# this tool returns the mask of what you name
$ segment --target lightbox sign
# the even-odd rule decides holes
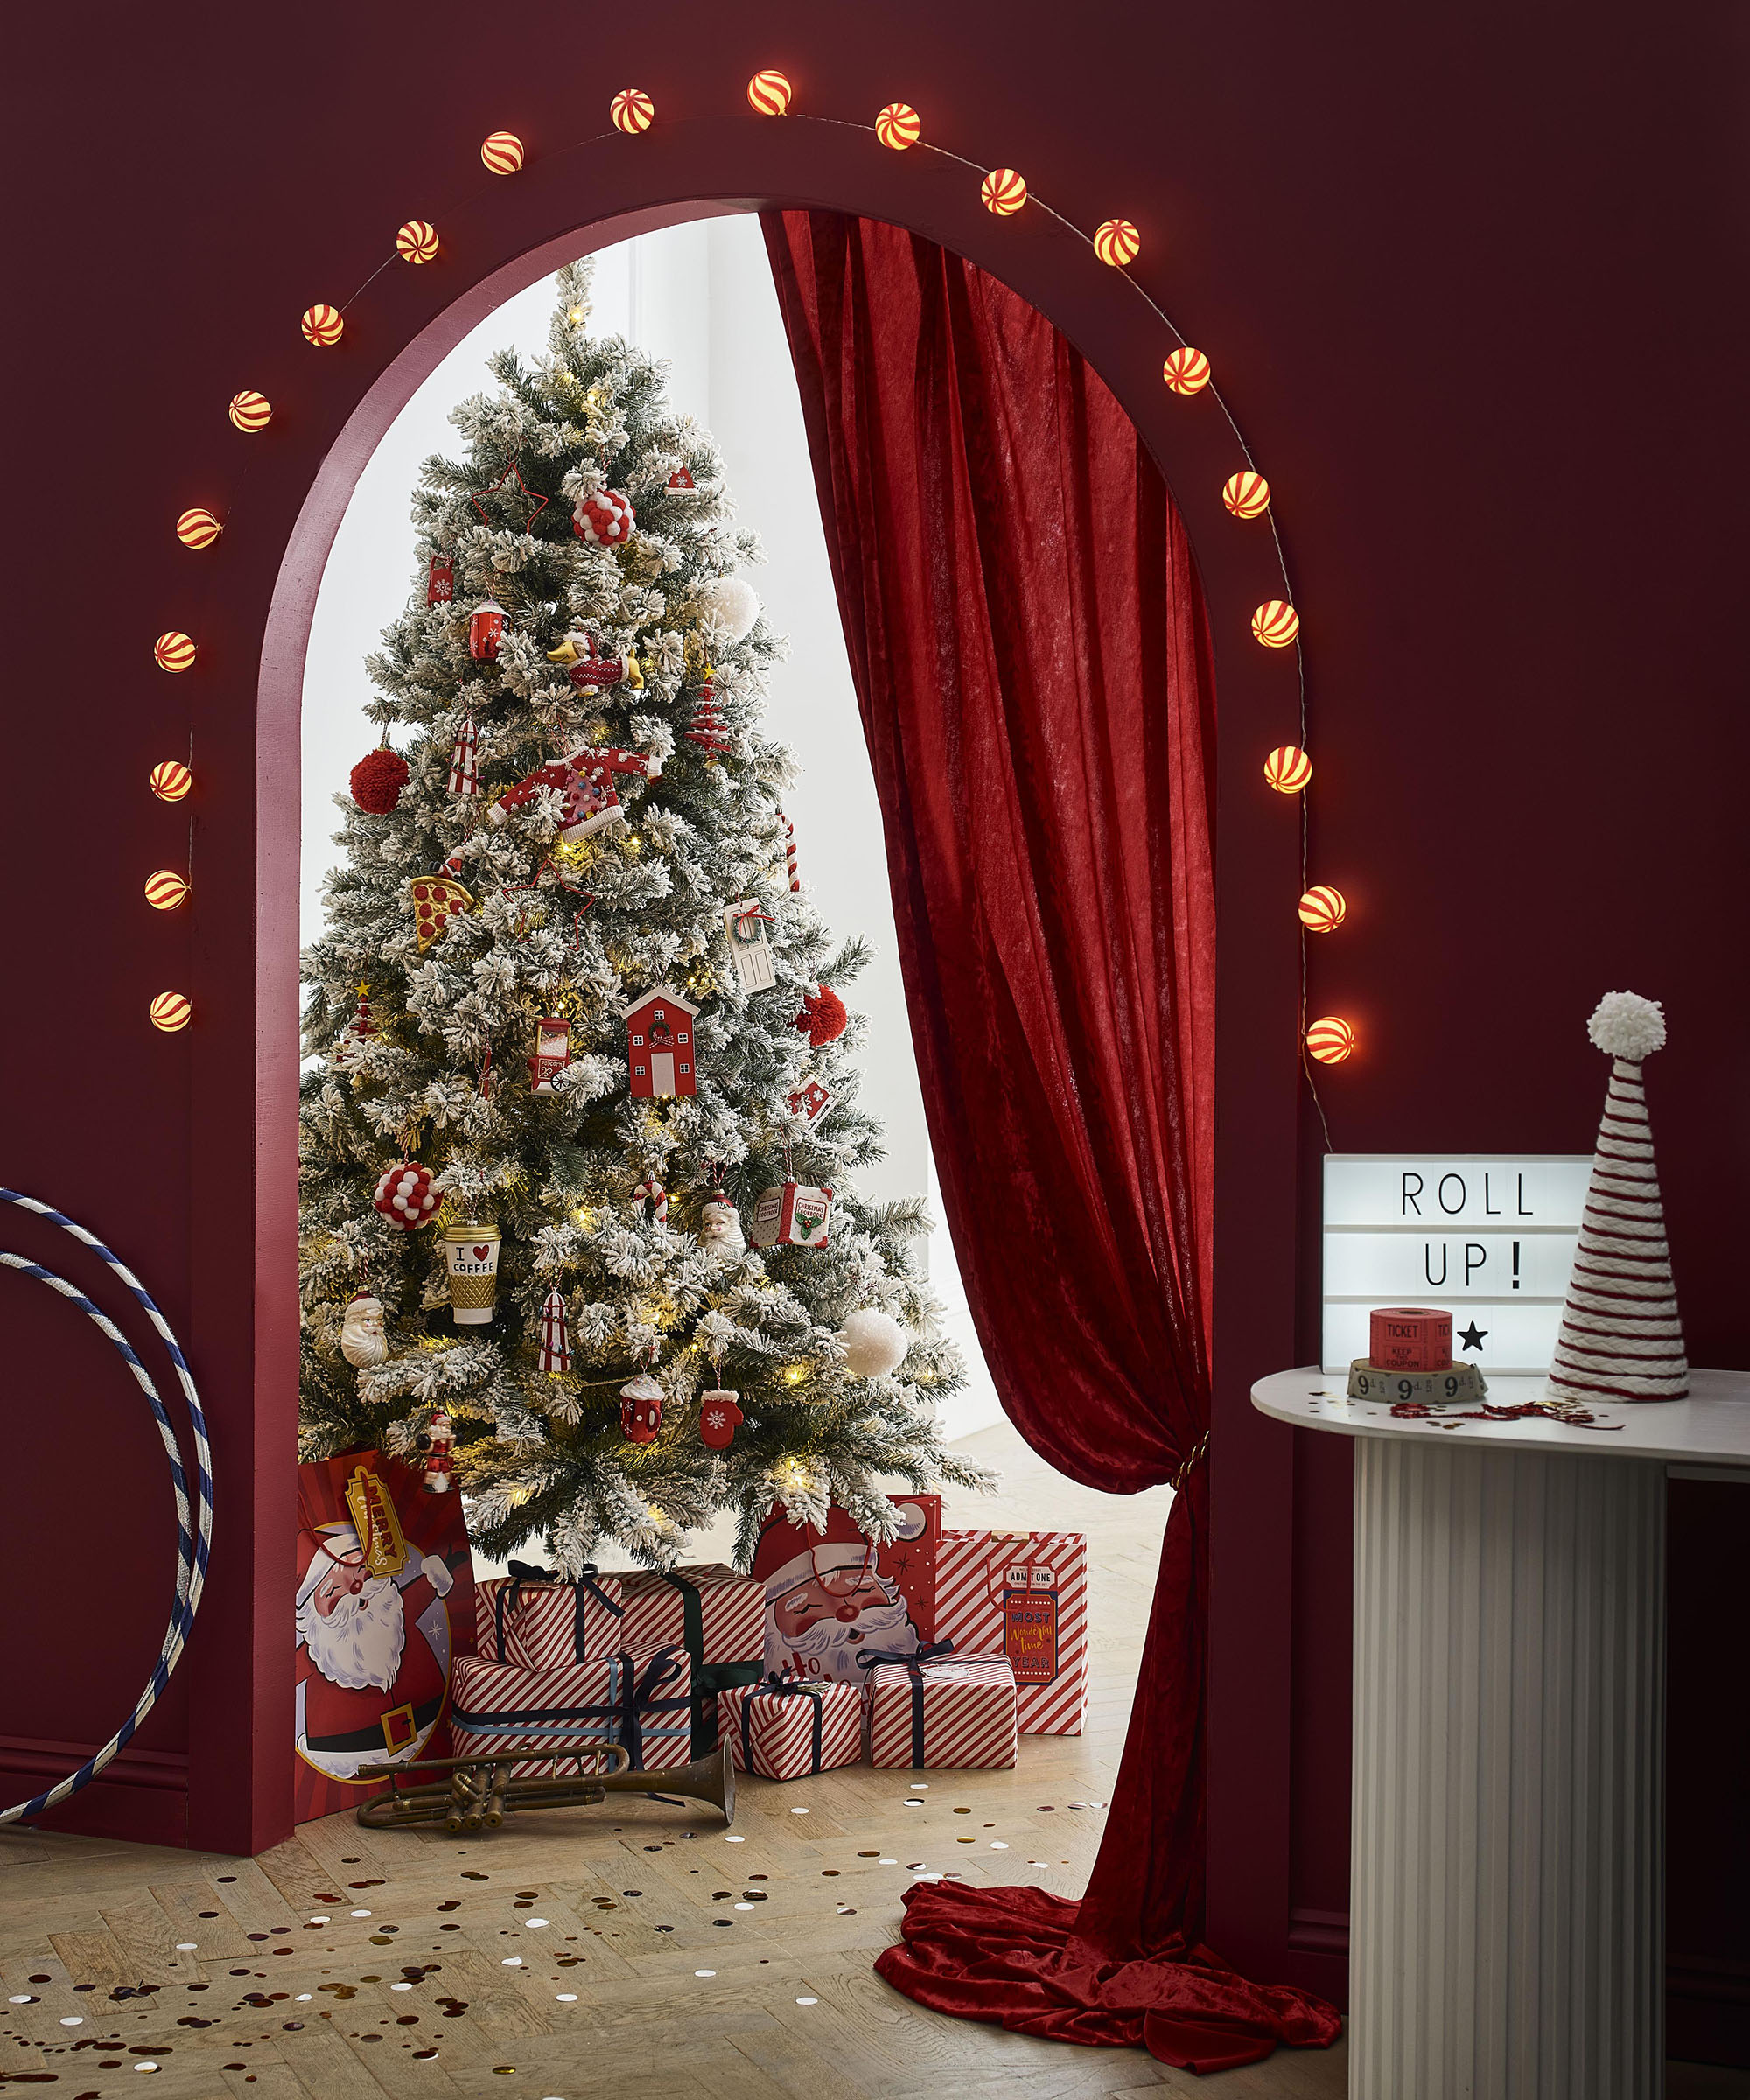
[[[1591,1154],[1530,1156],[1327,1154],[1324,1175],[1322,1369],[1337,1373],[1368,1352],[1368,1310],[1397,1305],[1443,1306],[1453,1312],[1453,1356],[1476,1363],[1487,1374],[1544,1374],[1550,1364],[1592,1162]]]

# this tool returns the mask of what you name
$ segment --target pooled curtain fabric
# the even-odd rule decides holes
[[[1120,1779],[1088,1891],[1079,1906],[1032,1889],[920,1885],[908,1894],[904,1940],[877,1964],[888,1982],[934,2008],[1077,2041],[1148,2048],[1166,2062],[1206,2070],[1334,2038],[1336,2015],[1298,1992],[1250,1985],[1200,1946],[1203,1898],[1208,1417],[1214,921],[1211,865],[1214,717],[1209,645],[1187,542],[1159,474],[1105,385],[1037,311],[966,262],[900,228],[829,213],[766,214],[763,224],[799,382],[844,627],[881,804],[911,1024],[944,1203],[983,1347],[1004,1409],[1034,1449],[1074,1480],[1123,1493],[1179,1477]]]

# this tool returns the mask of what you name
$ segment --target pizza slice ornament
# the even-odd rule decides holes
[[[408,886],[415,910],[418,948],[423,954],[447,928],[452,918],[473,911],[476,901],[472,892],[451,874],[441,873],[411,878]]]

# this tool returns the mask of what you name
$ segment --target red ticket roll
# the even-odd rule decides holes
[[[1450,1311],[1432,1308],[1395,1307],[1370,1311],[1369,1363],[1377,1369],[1435,1372],[1448,1369],[1452,1364],[1452,1321]]]

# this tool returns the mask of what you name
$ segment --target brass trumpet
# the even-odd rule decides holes
[[[361,1766],[356,1775],[361,1781],[388,1780],[390,1790],[358,1806],[357,1822],[372,1829],[441,1827],[449,1834],[499,1828],[507,1814],[521,1809],[602,1804],[609,1793],[647,1793],[661,1798],[677,1795],[708,1802],[732,1824],[735,1802],[735,1769],[727,1743],[683,1768],[655,1773],[631,1772],[629,1754],[620,1744],[585,1745],[563,1754],[570,1759],[611,1761],[604,1768],[559,1777],[514,1778],[513,1767],[542,1754],[525,1750],[490,1757],[438,1760],[410,1766]]]

